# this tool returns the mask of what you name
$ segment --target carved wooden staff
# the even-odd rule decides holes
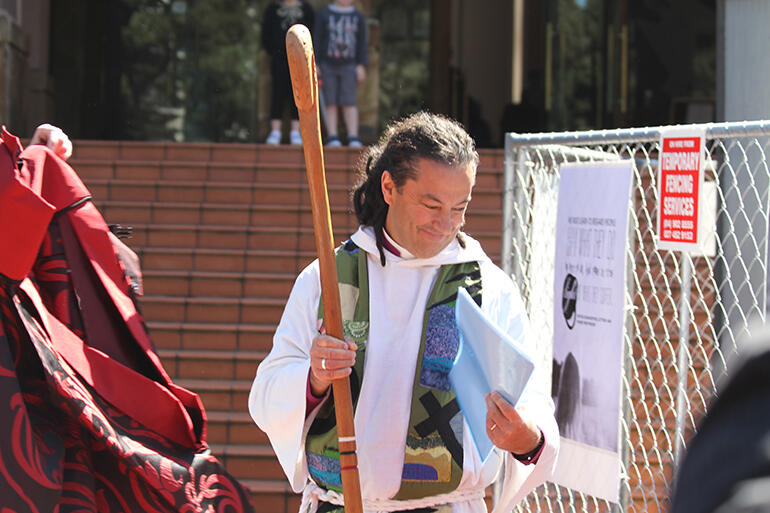
[[[343,330],[332,227],[326,183],[319,112],[318,82],[311,36],[306,26],[298,24],[290,28],[286,37],[287,53],[295,100],[299,114],[307,176],[309,185],[316,244],[320,267],[322,295],[324,310],[324,319],[327,335],[343,340]],[[342,485],[346,513],[359,513],[363,512],[357,461],[352,400],[348,376],[335,380],[332,384],[337,423]]]

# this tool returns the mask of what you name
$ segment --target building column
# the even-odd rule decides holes
[[[770,195],[770,179],[764,171],[762,165],[750,166],[741,165],[746,154],[753,161],[765,158],[751,142],[751,138],[737,138],[743,147],[729,145],[721,159],[732,164],[721,173],[719,184],[727,216],[717,225],[724,257],[717,267],[723,304],[722,315],[717,316],[716,322],[739,327],[732,330],[718,330],[722,353],[728,356],[738,351],[735,340],[745,318],[765,317],[769,274],[757,262],[768,262],[768,202]],[[761,120],[770,118],[770,91],[767,86],[770,79],[770,62],[767,56],[770,51],[770,34],[767,30],[767,21],[770,17],[770,3],[765,0],[719,0],[717,6],[717,121]]]
[[[24,82],[27,56],[27,46],[22,29],[8,11],[0,10],[0,124],[4,124],[13,132],[21,135],[26,127],[22,126],[23,122],[23,86]]]
[[[24,93],[24,124],[21,128],[25,134],[31,135],[35,127],[44,122],[53,122],[53,96],[52,83],[49,72],[50,0],[24,0],[19,21],[28,41],[28,54]]]
[[[718,109],[723,121],[736,121],[766,119],[770,118],[770,90],[767,86],[770,82],[770,60],[767,55],[770,50],[770,33],[767,29],[767,22],[770,18],[770,3],[765,0],[720,0],[720,7],[724,20],[718,19],[718,57],[723,57],[718,65],[721,72],[718,81],[721,91],[718,100],[721,104]]]

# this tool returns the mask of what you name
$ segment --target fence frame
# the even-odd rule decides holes
[[[694,129],[705,129],[705,140],[721,141],[711,146],[712,151],[723,151],[730,172],[723,177],[716,171],[720,215],[717,222],[718,254],[724,265],[715,264],[713,272],[719,306],[713,320],[719,359],[711,362],[714,375],[718,376],[727,371],[726,356],[739,350],[736,341],[738,333],[747,334],[749,318],[760,316],[764,321],[767,304],[767,253],[770,210],[770,173],[765,151],[770,152],[770,120],[747,122],[713,123],[687,126]],[[502,269],[519,284],[524,278],[525,266],[513,263],[527,261],[526,246],[527,228],[516,222],[515,215],[524,204],[529,205],[528,190],[517,178],[525,177],[528,184],[535,164],[531,157],[533,151],[560,151],[559,147],[568,148],[571,155],[582,155],[583,160],[596,160],[600,153],[596,148],[617,145],[657,144],[663,131],[673,127],[659,126],[645,128],[526,134],[507,133],[505,139],[502,242]],[[673,452],[674,469],[678,466],[684,446],[684,424],[688,415],[692,420],[692,412],[684,410],[690,406],[685,399],[687,375],[691,361],[688,345],[691,310],[689,293],[693,267],[692,257],[687,253],[681,253],[678,268],[682,287],[679,299],[679,328],[676,359],[678,371],[675,412],[677,416]],[[628,416],[633,407],[628,389],[629,366],[634,364],[627,348],[635,338],[628,331],[634,329],[634,322],[626,322],[626,342],[624,346],[623,420],[621,424],[625,437],[620,449],[624,475],[621,485],[621,505],[598,507],[594,498],[594,509],[628,510],[629,477],[627,473],[630,445]],[[754,144],[760,151],[763,160],[755,167],[736,174],[730,163],[731,156],[746,158],[746,148]],[[733,221],[740,216],[750,236],[736,240]],[[750,284],[745,291],[726,287],[726,294],[721,293],[722,285],[733,281]],[[569,490],[568,511],[576,511],[578,506]],[[739,193],[749,187],[757,192],[746,199]],[[634,261],[629,254],[629,281],[634,270]],[[625,299],[629,317],[633,317],[633,305],[627,305],[630,295]],[[646,166],[651,168],[654,161],[647,156]],[[637,215],[632,200],[629,214]],[[756,138],[768,138],[765,144],[759,144]],[[557,173],[561,163],[551,162]],[[723,141],[738,141],[726,147]],[[631,225],[628,237],[634,243]],[[557,500],[562,501],[561,493],[556,489]],[[587,511],[583,494],[582,509]]]

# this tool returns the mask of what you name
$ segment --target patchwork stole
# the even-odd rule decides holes
[[[428,300],[416,368],[401,485],[393,500],[416,499],[450,492],[456,489],[462,477],[463,463],[462,430],[463,418],[448,376],[458,349],[459,335],[455,321],[455,303],[459,287],[464,287],[479,305],[481,304],[481,275],[478,261],[442,266]],[[356,361],[350,379],[354,409],[357,402],[363,377],[365,349],[369,326],[369,296],[366,252],[361,250],[350,240],[336,250],[344,335],[355,341],[358,346]],[[306,441],[306,451],[309,473],[316,483],[328,489],[341,491],[341,481],[335,412],[332,400],[326,400],[310,428]],[[319,305],[319,320],[323,318],[323,307]]]

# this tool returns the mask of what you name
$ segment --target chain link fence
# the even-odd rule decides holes
[[[709,402],[741,338],[750,332],[748,320],[765,317],[767,282],[768,199],[770,187],[767,153],[770,149],[770,121],[700,125],[706,135],[705,202],[716,206],[714,253],[710,256],[657,250],[656,242],[658,151],[662,127],[639,129],[519,135],[509,133],[506,138],[503,243],[503,267],[518,283],[530,314],[533,331],[542,340],[553,340],[553,264],[560,165],[569,162],[629,159],[634,163],[633,185],[628,237],[628,261],[622,397],[621,441],[622,477],[620,503],[616,505],[549,483],[534,492],[519,508],[523,511],[574,512],[614,511],[654,513],[668,511],[675,469]],[[541,364],[551,368],[550,348],[543,351]]]

